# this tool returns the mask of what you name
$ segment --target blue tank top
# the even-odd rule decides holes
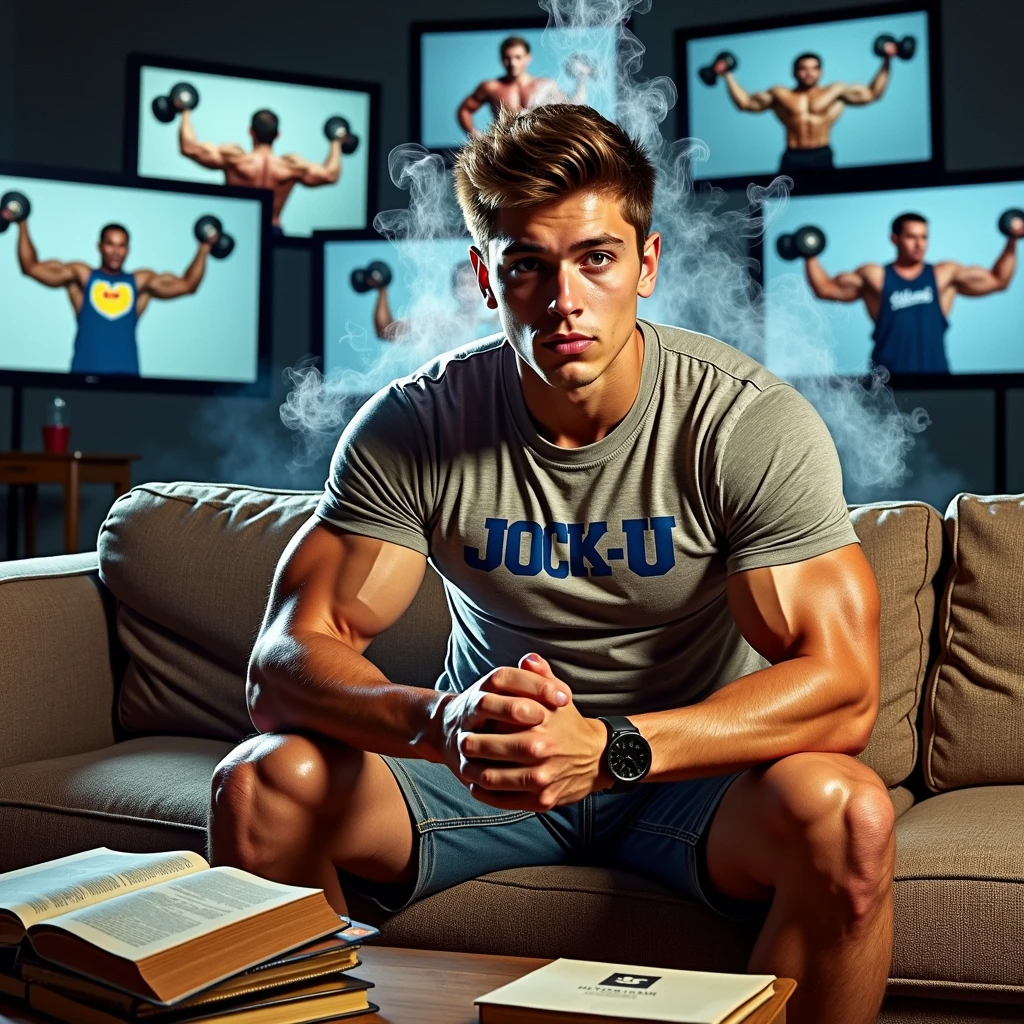
[[[71,368],[71,373],[102,374],[139,374],[138,354],[136,341],[137,307],[137,293],[134,276],[93,270],[84,288],[84,298],[78,317],[78,325]]]
[[[893,374],[950,373],[944,346],[944,334],[949,324],[940,306],[933,265],[925,264],[921,273],[913,281],[900,277],[891,264],[886,266],[882,297],[873,335],[874,347],[871,360],[875,365],[884,366]]]

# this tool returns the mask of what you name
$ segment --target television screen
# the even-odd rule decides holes
[[[308,237],[316,229],[364,229],[375,211],[377,130],[375,121],[378,85],[329,79],[284,77],[239,69],[134,55],[129,62],[126,171],[143,177],[271,189],[273,193],[273,232],[276,237]]]
[[[743,185],[751,178],[788,174],[797,184],[837,171],[876,168],[892,172],[893,165],[929,165],[942,155],[935,133],[939,121],[937,76],[932,54],[933,33],[937,33],[936,12],[918,3],[917,8],[895,7],[867,16],[849,17],[839,13],[823,18],[790,18],[762,22],[740,31],[701,30],[697,33],[680,32],[677,39],[677,77],[684,93],[678,108],[680,137],[693,136],[708,144],[708,159],[695,165],[696,177]]]
[[[265,361],[266,251],[263,241],[269,222],[269,203],[262,193],[183,186],[160,187],[109,180],[67,180],[0,166],[0,300],[4,320],[0,338],[0,377],[71,375],[70,383],[128,387],[162,386],[178,390],[253,390]]]
[[[434,355],[501,330],[498,318],[483,302],[468,256],[470,238],[388,241],[378,237],[362,239],[323,239],[321,266],[316,270],[322,319],[320,326],[324,375],[337,378],[341,387],[354,394],[370,394],[395,378],[413,371]]]
[[[599,28],[545,28],[533,21],[502,24],[471,22],[424,23],[413,26],[412,46],[419,73],[414,79],[411,107],[420,121],[413,134],[426,148],[434,150],[458,149],[471,131],[483,131],[500,105],[522,107],[569,100],[586,103],[609,117],[615,116],[618,26]]]
[[[963,376],[1024,373],[1024,344],[1019,327],[1024,320],[1024,283],[1017,267],[1017,239],[1024,231],[1024,180],[793,197],[780,211],[770,212],[764,240],[763,269],[766,308],[765,363],[774,371],[797,376],[814,370],[786,364],[793,329],[824,331],[832,346],[838,374],[865,375],[873,365],[883,366],[896,378],[930,376],[936,384]]]

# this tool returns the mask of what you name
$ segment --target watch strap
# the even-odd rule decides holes
[[[627,733],[638,733],[639,731],[635,725],[625,716],[599,716],[599,720],[604,722],[609,732],[609,739],[616,734]]]

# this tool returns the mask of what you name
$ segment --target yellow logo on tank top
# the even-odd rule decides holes
[[[89,290],[89,298],[94,309],[104,317],[110,320],[115,320],[123,316],[131,310],[134,302],[135,292],[133,287],[126,282],[113,282],[100,279],[95,279]]]

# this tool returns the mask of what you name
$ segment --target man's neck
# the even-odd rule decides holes
[[[923,260],[905,261],[898,257],[893,265],[895,270],[898,275],[908,280],[912,280],[919,276],[923,271],[925,267],[925,263]]]
[[[638,327],[634,329],[633,334],[599,378],[587,386],[571,390],[555,388],[542,381],[533,369],[518,360],[520,380],[525,404],[539,432],[551,443],[564,448],[576,448],[595,443],[607,436],[628,414],[639,393],[644,357],[644,338]]]

